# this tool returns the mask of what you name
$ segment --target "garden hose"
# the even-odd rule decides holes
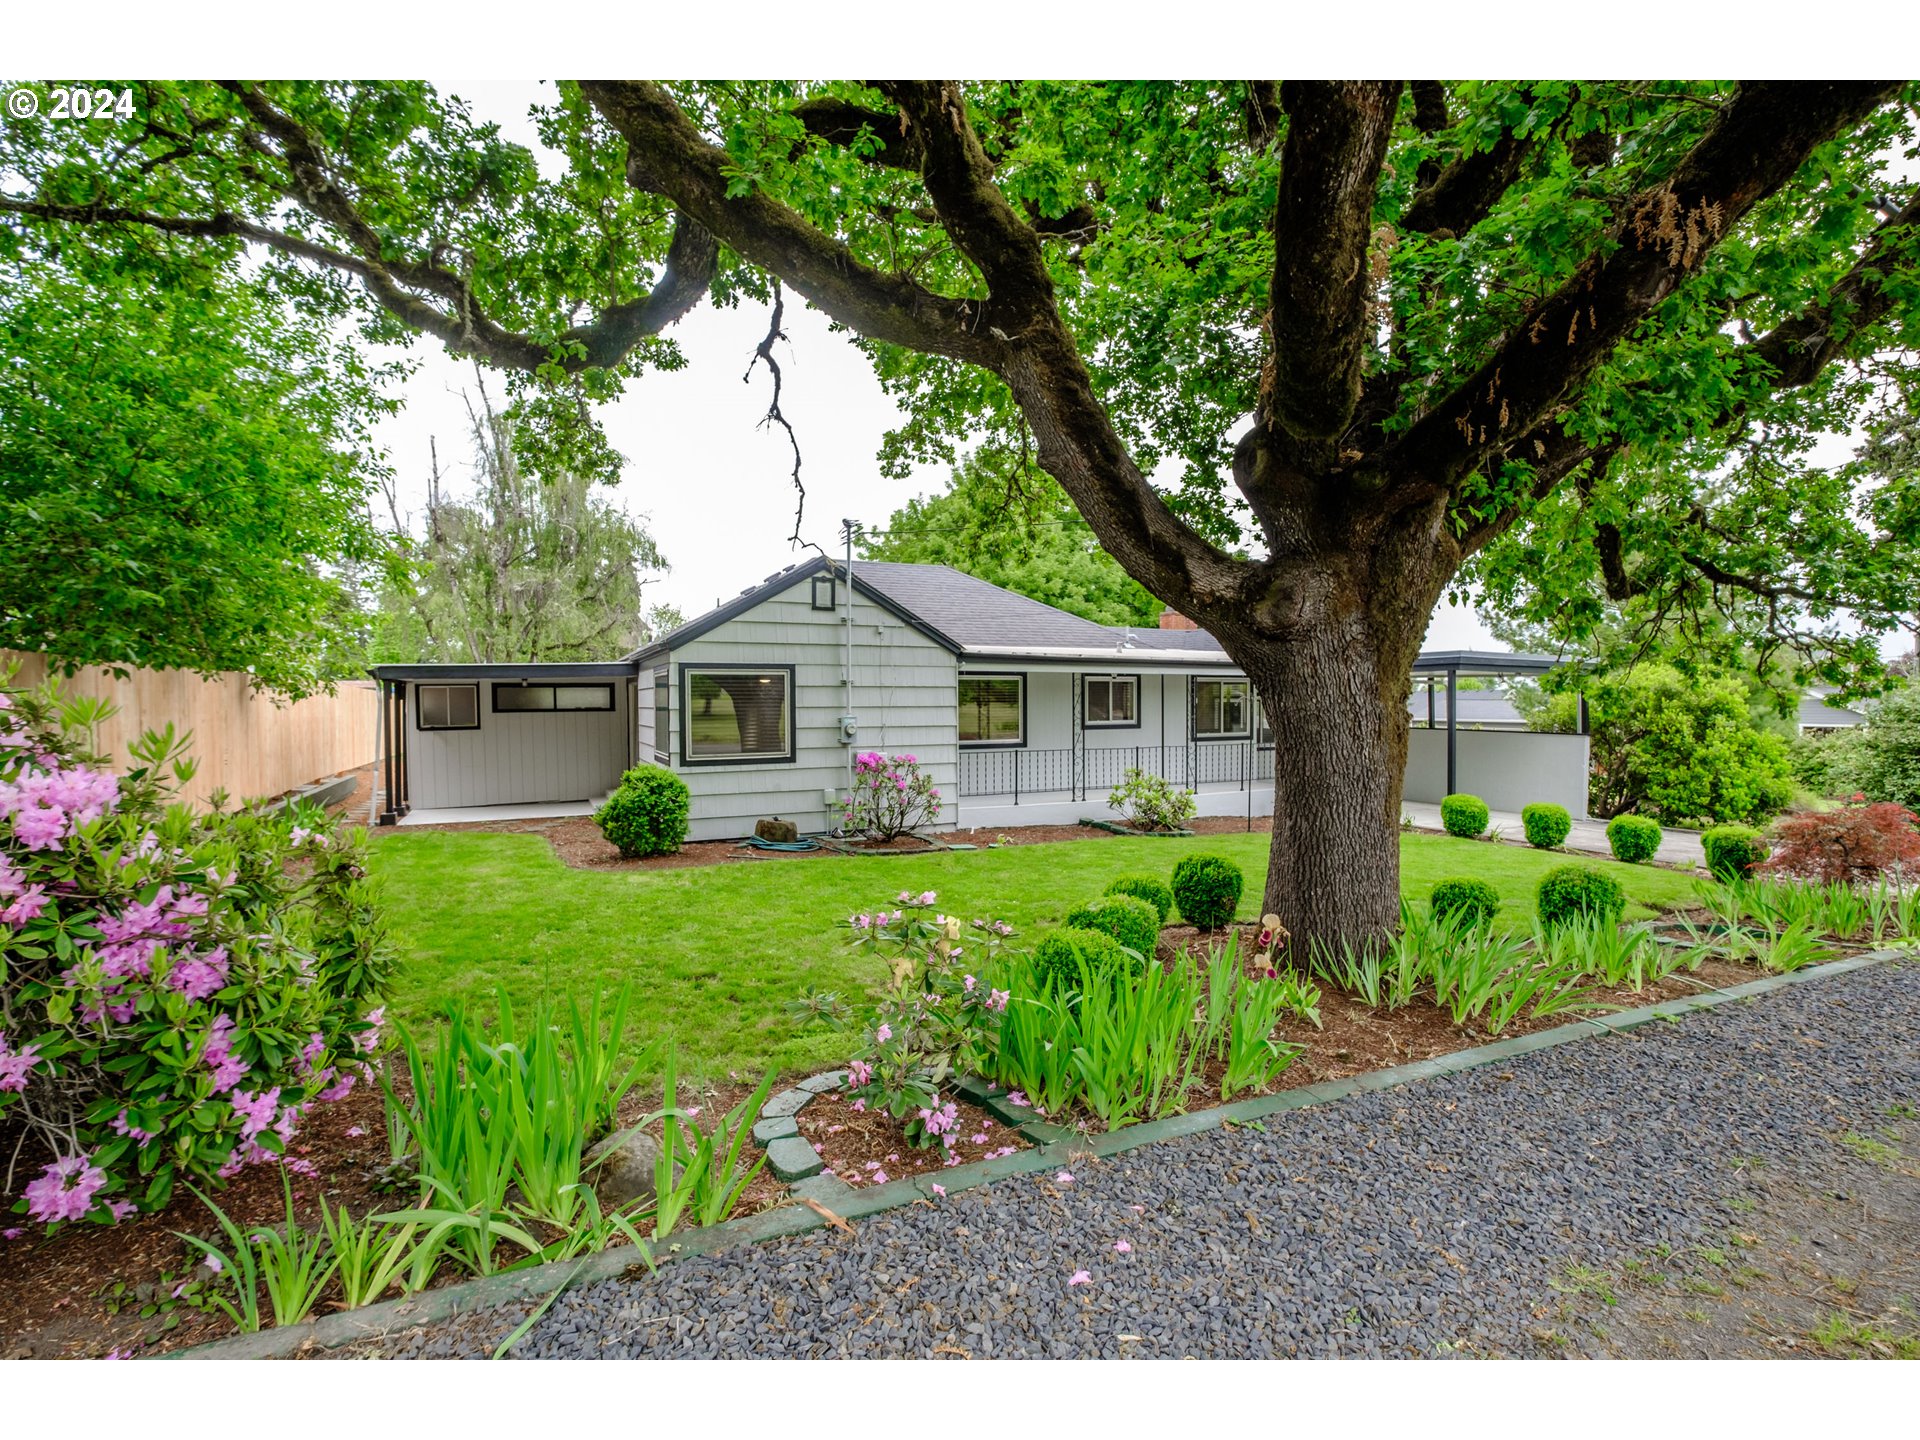
[[[819,840],[807,838],[791,842],[780,842],[768,841],[756,836],[748,836],[741,843],[745,846],[761,850],[780,852],[806,852],[821,849]]]

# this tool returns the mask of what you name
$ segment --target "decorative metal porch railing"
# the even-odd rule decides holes
[[[1136,767],[1191,790],[1226,791],[1270,784],[1273,778],[1273,749],[1243,741],[1211,741],[1180,745],[1152,745],[1046,749],[1018,748],[961,750],[959,758],[958,786],[961,797],[1007,797],[1016,805],[1024,799],[1067,798],[1079,801],[1100,797],[1120,783],[1128,769]]]

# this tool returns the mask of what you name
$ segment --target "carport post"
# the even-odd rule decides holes
[[[1448,666],[1447,673],[1448,717],[1446,753],[1447,765],[1446,795],[1456,794],[1457,722],[1457,666]]]

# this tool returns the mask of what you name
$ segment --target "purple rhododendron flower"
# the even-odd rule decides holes
[[[281,1088],[275,1087],[263,1093],[235,1090],[230,1097],[230,1103],[234,1114],[242,1119],[242,1140],[249,1140],[274,1124]]]
[[[45,1223],[83,1220],[93,1207],[93,1196],[108,1182],[106,1172],[92,1165],[89,1155],[75,1155],[58,1158],[47,1166],[42,1175],[25,1186],[22,1193],[28,1204],[28,1214],[35,1220]]]
[[[5,1031],[0,1031],[0,1092],[24,1092],[28,1082],[28,1073],[34,1065],[50,1063],[38,1053],[38,1044],[29,1044],[16,1051],[10,1048]]]

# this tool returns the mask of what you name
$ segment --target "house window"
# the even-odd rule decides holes
[[[1088,728],[1136,728],[1140,725],[1138,701],[1139,677],[1128,675],[1088,676],[1083,678],[1083,727]]]
[[[492,707],[495,713],[551,712],[560,711],[610,711],[614,709],[613,686],[609,684],[572,684],[534,685],[505,683],[492,686]]]
[[[836,609],[836,586],[834,577],[826,575],[814,577],[811,583],[811,609],[818,611],[832,611]]]
[[[1200,740],[1246,738],[1249,732],[1249,685],[1245,680],[1211,680],[1195,679],[1192,686],[1193,737]]]
[[[669,669],[663,666],[653,671],[654,699],[653,759],[657,764],[666,765],[670,764],[671,748],[670,735],[671,713]]]
[[[478,729],[478,684],[453,685],[439,684],[421,684],[416,687],[417,702],[416,709],[417,727],[422,730]]]
[[[793,667],[709,667],[681,666],[682,756],[686,763],[710,763],[743,760],[773,762],[793,760]]]
[[[958,678],[958,739],[961,744],[1024,746],[1024,675],[991,676],[968,675]]]

